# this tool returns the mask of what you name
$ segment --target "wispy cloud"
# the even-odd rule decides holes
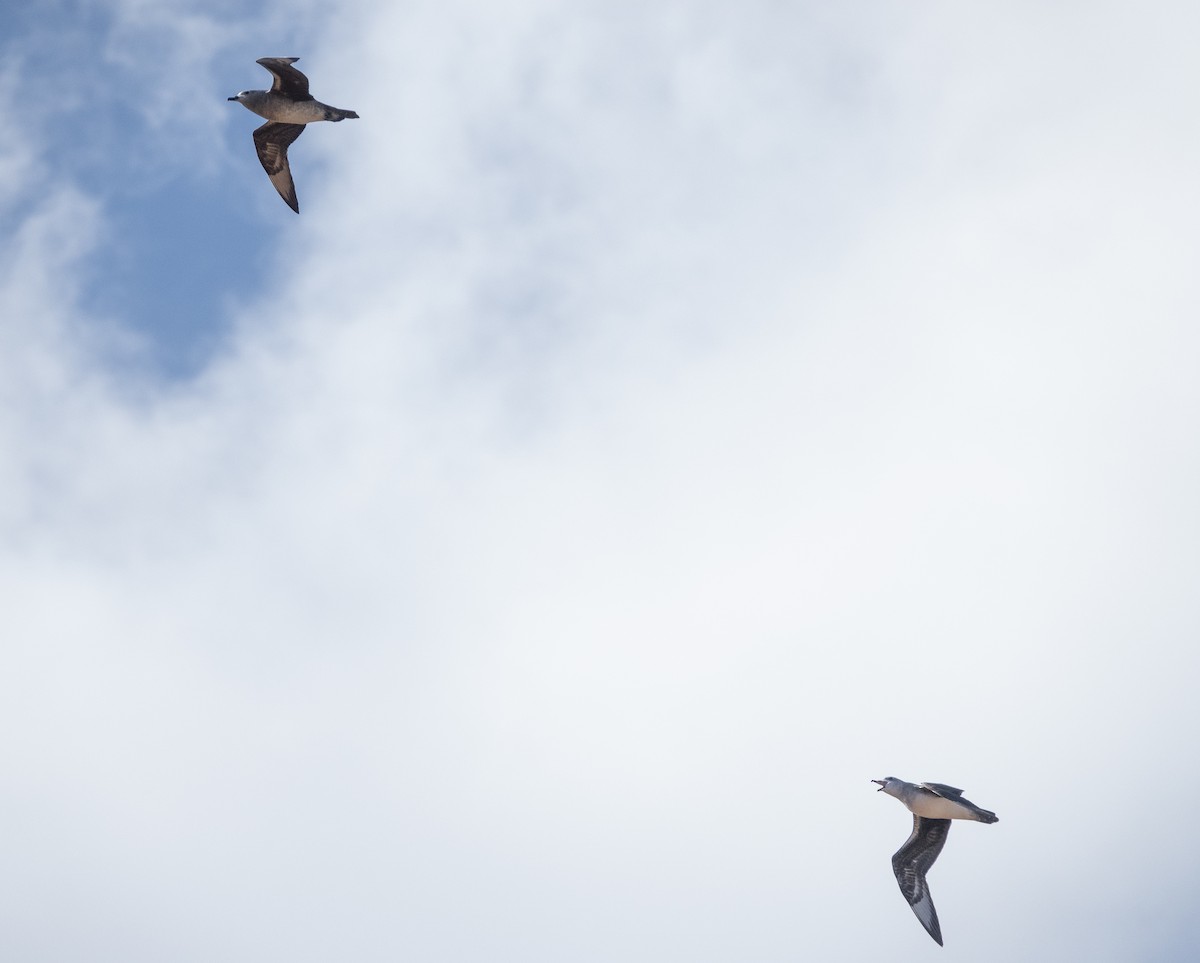
[[[130,365],[86,283],[121,237],[118,204],[58,168],[55,126],[0,155],[14,179],[0,281],[0,576],[6,627],[0,690],[0,812],[10,827],[0,888],[0,944],[12,958],[235,959],[874,959],[884,944],[904,959],[930,950],[893,883],[887,861],[909,828],[903,812],[871,793],[871,776],[949,780],[1002,817],[996,827],[959,827],[930,878],[948,943],[979,959],[1131,959],[1146,931],[1188,933],[1195,887],[1186,759],[1195,740],[1197,481],[1194,284],[1196,142],[1178,117],[1197,71],[1184,43],[1162,36],[1160,12],[1089,8],[1086,21],[1038,8],[828,11],[763,4],[561,5],[351,5],[305,27],[309,48],[281,50],[268,38],[246,56],[301,53],[318,97],[360,111],[362,121],[315,127],[294,149],[304,215],[283,211],[250,152],[207,155],[232,192],[256,189],[271,248],[251,265],[233,264],[209,323],[227,333],[213,359],[188,380],[153,377]],[[219,16],[183,6],[117,5],[95,29],[95,55],[153,82],[141,48],[162,41],[221,94],[249,84],[213,66],[245,39]],[[174,77],[148,101],[136,136],[155,157],[194,97]],[[189,151],[220,129],[217,98],[188,133]],[[118,124],[123,94],[99,91],[97,125]],[[0,130],[14,129],[15,98],[0,96]],[[23,62],[0,92],[29,82]]]

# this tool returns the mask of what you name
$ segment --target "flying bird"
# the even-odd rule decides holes
[[[299,57],[276,58],[266,57],[255,61],[274,75],[271,90],[244,90],[227,100],[238,102],[268,121],[253,131],[253,137],[260,162],[282,198],[298,214],[299,206],[287,156],[288,147],[300,136],[307,124],[320,121],[338,122],[348,118],[358,119],[359,115],[354,111],[335,108],[315,100],[309,92],[309,79],[292,65]]]
[[[892,866],[901,891],[916,916],[930,935],[939,945],[943,944],[939,923],[926,880],[926,875],[944,846],[952,819],[972,820],[990,824],[999,821],[995,813],[980,808],[962,796],[963,790],[937,783],[911,784],[895,777],[888,777],[883,780],[870,780],[882,791],[900,800],[914,815],[913,830],[908,839],[892,857]]]

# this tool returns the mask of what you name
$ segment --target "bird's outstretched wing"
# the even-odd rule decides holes
[[[299,213],[298,201],[287,156],[287,148],[304,132],[304,124],[288,124],[269,121],[254,130],[253,137],[261,164],[280,195],[295,212]]]
[[[309,92],[309,82],[307,77],[297,69],[290,65],[300,58],[293,57],[281,58],[264,57],[255,61],[272,73],[274,78],[271,92],[282,95],[292,100],[309,100],[314,99]]]
[[[950,819],[932,819],[915,816],[913,830],[907,841],[892,857],[893,869],[901,891],[916,916],[930,935],[940,946],[943,942],[936,910],[932,901],[926,879],[926,874],[937,858],[945,843],[950,825]]]
[[[924,782],[919,785],[945,798],[957,798],[962,796],[964,790],[953,787],[943,784],[931,782]]]

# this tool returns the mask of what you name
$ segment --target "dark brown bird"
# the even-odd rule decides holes
[[[272,73],[274,80],[270,90],[244,90],[227,100],[238,102],[268,121],[252,132],[260,162],[282,198],[298,214],[298,201],[287,156],[288,147],[300,136],[307,124],[322,121],[338,122],[348,118],[358,119],[359,115],[354,111],[335,108],[315,100],[309,92],[309,79],[292,65],[298,58],[260,58],[256,62]]]

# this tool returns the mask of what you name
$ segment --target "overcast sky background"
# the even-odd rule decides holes
[[[0,958],[48,961],[678,961],[1194,959],[1199,933],[1200,556],[1199,13],[1187,3],[451,2],[230,3],[49,0],[0,8]],[[899,895],[888,860],[910,830],[910,816],[867,781],[889,775],[960,785],[1000,823],[956,825],[930,880],[947,947],[936,948]],[[313,127],[291,150],[301,216],[281,202],[253,155],[255,117],[226,97],[270,81],[255,58],[298,54],[318,97],[363,119]]]

